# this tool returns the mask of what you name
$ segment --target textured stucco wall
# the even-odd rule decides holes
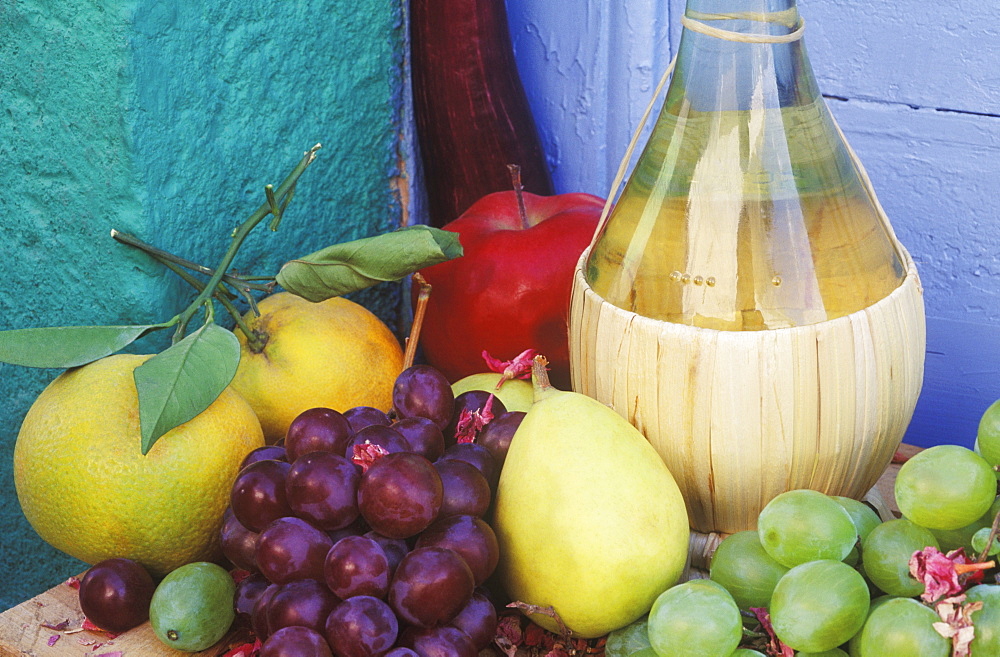
[[[971,446],[981,413],[1000,393],[1000,143],[1000,4],[959,0],[947,3],[905,0],[890,5],[851,0],[800,0],[799,8],[807,23],[805,39],[811,62],[831,108],[867,170],[897,234],[916,260],[924,284],[928,331],[925,384],[906,440],[921,445],[956,443]],[[533,109],[558,192],[585,191],[606,196],[623,152],[679,39],[684,0],[630,0],[610,4],[591,0],[566,6],[532,0],[508,0],[510,26],[519,67]]]
[[[261,224],[244,245],[234,266],[243,271],[273,275],[282,262],[333,243],[387,230],[399,224],[402,214],[395,187],[401,172],[403,20],[401,5],[397,0],[250,2],[179,3],[154,0],[10,0],[0,4],[0,145],[0,258],[5,286],[0,299],[0,328],[77,324],[141,323],[169,318],[190,299],[187,287],[146,258],[109,238],[113,227],[212,267],[229,245],[229,233],[264,200],[263,185],[279,182],[310,146],[321,141],[319,157],[301,179],[294,202],[276,234]],[[45,546],[24,521],[13,490],[11,457],[18,426],[33,398],[57,373],[0,365],[0,395],[5,399],[0,427],[0,542],[0,609],[49,587],[82,566]],[[380,288],[362,299],[390,323],[400,319],[398,289]]]

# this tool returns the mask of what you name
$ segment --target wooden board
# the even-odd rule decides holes
[[[77,590],[64,583],[0,614],[0,657],[79,657],[88,656],[97,657],[120,652],[122,657],[175,657],[181,653],[165,646],[155,637],[148,622],[113,639],[100,632],[80,631],[84,618],[79,606]],[[875,487],[892,510],[898,514],[894,501],[893,487],[900,465],[894,462],[885,471]],[[195,657],[217,657],[223,654],[235,643],[242,643],[245,632],[236,630],[210,649],[197,653],[186,653]],[[905,459],[916,453],[920,449],[903,444],[897,454]],[[66,631],[50,630],[42,625],[56,626],[68,620]],[[53,636],[58,636],[53,645],[47,645]]]

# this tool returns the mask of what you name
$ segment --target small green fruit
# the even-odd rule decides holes
[[[497,390],[496,386],[503,374],[490,372],[469,375],[452,384],[452,389],[455,397],[470,390],[480,390],[493,393],[504,405],[507,411],[518,411],[527,412],[533,402],[533,389],[531,383],[525,380],[515,379],[507,380]]]
[[[180,567],[168,574],[155,590],[150,606],[150,622],[156,636],[166,645],[177,650],[195,652],[207,649],[220,640],[228,630],[234,619],[233,603],[235,584],[229,573],[218,565],[207,562],[194,562]]]

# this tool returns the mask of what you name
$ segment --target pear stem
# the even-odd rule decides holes
[[[561,637],[568,643],[572,637],[572,632],[564,622],[552,606],[541,606],[519,601],[515,601],[505,605],[509,608],[517,609],[527,616],[534,614],[544,615],[553,619],[559,627]]]
[[[547,371],[548,360],[542,355],[538,354],[532,359],[532,382],[534,399],[538,400],[548,392],[556,389],[550,383]]]
[[[518,206],[522,229],[526,230],[531,227],[528,219],[524,200],[522,180],[519,165],[515,164],[508,164],[508,169],[511,175],[512,183]]]

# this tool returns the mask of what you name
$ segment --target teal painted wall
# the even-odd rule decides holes
[[[118,229],[212,267],[228,247],[229,233],[263,201],[263,185],[279,182],[311,145],[323,143],[318,159],[303,176],[289,211],[276,234],[261,224],[244,245],[234,267],[246,272],[273,275],[284,261],[337,242],[398,227],[404,212],[396,191],[403,174],[403,13],[398,0],[264,2],[227,0],[211,3],[179,3],[154,0],[5,0],[0,6],[0,263],[4,285],[0,300],[0,329],[53,325],[140,323],[172,317],[191,297],[183,283],[142,255],[110,239],[110,229]],[[0,365],[0,536],[0,609],[7,608],[61,581],[84,565],[48,548],[24,521],[13,488],[11,458],[18,427],[33,398],[59,372]],[[386,285],[363,294],[360,299],[394,327],[401,321],[399,287]],[[164,346],[154,341],[139,345],[146,352]]]

